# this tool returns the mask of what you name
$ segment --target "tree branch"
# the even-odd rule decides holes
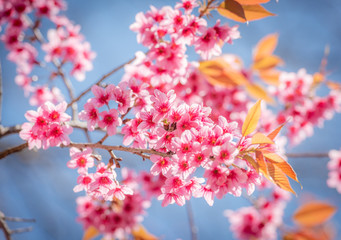
[[[328,153],[288,153],[286,154],[285,155],[289,158],[329,158]]]
[[[124,66],[133,62],[136,58],[136,56],[128,61],[120,65],[109,72],[101,77],[96,83],[92,85],[87,89],[84,91],[77,97],[70,102],[67,107],[69,107],[74,103],[78,101],[86,94],[91,91],[92,86],[94,85],[98,85],[104,81],[105,79],[113,74],[124,67]]]
[[[4,219],[5,215],[0,211],[0,228],[2,229],[5,236],[6,240],[10,240],[12,239],[11,236],[11,231],[8,226]]]
[[[69,147],[84,148],[88,147],[92,148],[103,149],[109,151],[113,151],[113,150],[117,151],[121,151],[128,152],[141,156],[142,153],[145,157],[147,156],[143,154],[157,155],[164,157],[169,157],[173,155],[173,153],[171,152],[166,153],[164,152],[160,152],[153,149],[141,149],[128,147],[120,146],[115,146],[105,145],[98,143],[70,143],[69,145],[65,146],[66,145],[61,145],[61,147]]]
[[[20,145],[10,148],[7,149],[1,152],[0,153],[0,159],[2,159],[11,154],[22,151],[23,150],[28,147],[28,143],[27,142]]]
[[[186,207],[188,218],[189,224],[191,235],[191,239],[193,240],[197,240],[197,234],[198,230],[196,226],[195,226],[193,214],[192,207],[190,201],[187,201],[186,203]]]
[[[3,92],[2,83],[2,76],[1,61],[0,64],[0,125],[2,121],[2,96]]]
[[[57,59],[53,59],[52,62],[55,67],[56,67],[58,75],[61,77],[68,92],[71,101],[73,101],[75,97],[72,84],[70,80],[66,77],[62,70],[62,65]],[[40,25],[38,24],[33,24],[32,20],[28,17],[25,18],[29,21],[29,23],[31,28],[33,32],[34,36],[40,44],[42,44],[46,41],[45,40],[38,27]],[[73,102],[72,107],[72,112],[73,120],[77,120],[78,118],[78,107],[76,102]]]

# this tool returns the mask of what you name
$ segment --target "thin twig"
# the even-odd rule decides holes
[[[12,217],[5,216],[3,217],[6,221],[17,222],[36,222],[36,220],[34,219],[28,219],[24,218]]]
[[[115,150],[116,151],[121,151],[128,152],[139,155],[143,154],[147,154],[158,155],[164,157],[169,157],[173,155],[173,153],[171,152],[166,153],[164,152],[160,152],[153,149],[141,149],[128,147],[120,146],[115,146],[105,145],[98,143],[70,143],[69,145],[65,146],[66,145],[61,145],[61,147],[69,147],[84,148],[88,147],[92,148],[103,149],[109,151]]]
[[[4,219],[4,215],[5,216],[0,210],[0,227],[2,230],[5,236],[6,240],[10,240],[12,239],[11,236],[11,231]]]
[[[286,154],[285,155],[289,158],[328,158],[328,153],[288,153]]]
[[[3,90],[2,85],[2,76],[1,61],[0,64],[0,125],[2,121],[2,94]]]
[[[195,226],[193,214],[192,207],[190,201],[187,201],[186,203],[186,207],[188,218],[189,224],[191,235],[191,239],[193,240],[197,240],[197,234],[198,230],[196,226]]]
[[[61,77],[65,86],[67,90],[71,101],[73,101],[75,97],[73,87],[71,82],[65,75],[62,70],[62,65],[57,59],[53,59],[52,62],[54,66],[55,66],[57,70],[57,74]],[[27,16],[27,20],[28,20],[31,27],[34,35],[37,40],[40,44],[42,44],[46,41],[45,40],[39,29],[37,24],[33,24],[32,20],[28,17]],[[78,116],[78,107],[76,102],[73,102],[72,106],[72,110],[73,120],[77,120]]]
[[[28,147],[28,143],[23,143],[23,144],[10,148],[7,149],[1,152],[0,153],[0,159],[2,159],[11,154],[22,151],[23,150]]]
[[[11,230],[11,234],[25,233],[26,232],[32,231],[33,228],[32,227],[28,227],[26,228],[22,228]]]
[[[12,134],[20,132],[21,128],[21,125],[17,125],[13,126],[5,127],[1,125],[0,126],[0,138],[10,134]]]
[[[92,86],[95,85],[100,85],[105,79],[113,74],[124,67],[124,66],[133,62],[136,58],[136,56],[128,61],[120,65],[109,72],[101,77],[96,83],[92,85],[87,89],[84,91],[77,97],[70,102],[67,107],[69,107],[74,103],[78,101],[86,94],[91,91]]]

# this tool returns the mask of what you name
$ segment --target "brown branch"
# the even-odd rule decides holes
[[[193,214],[192,208],[189,200],[188,202],[187,200],[186,207],[188,218],[189,224],[191,235],[191,239],[193,240],[197,240],[197,234],[198,230],[196,226],[195,226]]]
[[[65,75],[62,70],[62,65],[57,59],[53,59],[52,62],[54,66],[55,66],[57,70],[57,74],[61,77],[70,97],[71,101],[73,101],[75,97],[73,87],[71,82]],[[34,36],[39,43],[42,44],[46,41],[45,40],[41,32],[38,28],[39,24],[33,24],[32,20],[28,17],[25,17],[28,21],[33,32]],[[72,105],[72,112],[73,120],[77,120],[78,116],[78,107],[76,102],[75,101]],[[39,20],[36,21],[39,22]]]
[[[17,222],[36,222],[36,220],[34,219],[28,219],[24,218],[12,217],[5,216],[3,217],[6,221]]]
[[[120,65],[109,72],[101,77],[96,83],[92,85],[87,89],[84,91],[77,97],[70,102],[67,107],[69,107],[74,103],[78,101],[86,94],[91,91],[92,86],[95,85],[100,85],[105,79],[113,74],[124,67],[124,66],[133,62],[136,58],[136,56],[128,61]]]
[[[6,240],[10,240],[12,239],[11,236],[11,231],[8,226],[4,219],[5,215],[0,211],[0,227],[2,230],[5,236]]]
[[[120,146],[115,146],[105,145],[98,143],[70,143],[69,145],[65,146],[66,145],[61,145],[61,147],[69,147],[84,148],[88,147],[92,148],[103,149],[109,151],[113,151],[113,150],[117,151],[121,151],[128,152],[138,155],[144,154],[157,155],[165,157],[169,157],[173,155],[173,153],[171,152],[166,153],[157,151],[153,149],[141,149],[128,147]]]
[[[3,92],[2,83],[2,76],[1,61],[0,64],[0,125],[2,121],[2,96]]]
[[[17,125],[13,126],[5,127],[1,125],[0,126],[0,138],[5,136],[8,135],[20,132],[21,128],[21,125]]]
[[[23,150],[28,147],[28,143],[27,142],[20,145],[10,148],[7,149],[1,152],[0,153],[0,159],[2,159],[11,154],[22,151]]]
[[[289,158],[329,158],[328,153],[288,153],[286,154],[285,155]]]

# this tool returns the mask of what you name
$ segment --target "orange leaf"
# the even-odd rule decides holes
[[[296,174],[291,165],[287,162],[281,162],[276,164],[287,176],[291,178],[297,182],[299,182]]]
[[[249,94],[252,97],[256,99],[262,99],[266,101],[268,103],[273,104],[274,102],[274,101],[269,95],[263,87],[257,84],[253,83],[251,84],[246,85],[246,90]]]
[[[276,85],[276,87],[279,83],[279,80],[280,72],[275,70],[260,70],[259,73],[259,77],[265,82],[272,85]]]
[[[271,177],[273,182],[278,186],[284,190],[291,192],[296,195],[296,194],[292,188],[288,179],[285,174],[279,167],[274,164],[273,164],[270,162],[266,162],[269,174]]]
[[[82,240],[90,240],[94,238],[99,235],[99,231],[93,226],[91,226],[87,228],[84,233]]]
[[[229,2],[233,2],[231,7],[227,4],[228,10],[225,3],[226,1],[221,4],[217,9],[219,13],[220,14],[225,17],[242,23],[261,19],[269,16],[273,16],[276,15],[266,10],[265,8],[258,4],[252,5],[241,5],[238,2],[230,0],[232,1],[228,1],[230,5],[231,3]],[[242,8],[242,10],[240,9],[240,5]]]
[[[263,174],[265,177],[271,181],[271,178],[270,178],[266,162],[265,162],[262,152],[256,150],[255,152],[257,161],[259,168],[259,169]]]
[[[272,140],[274,140],[277,135],[278,135],[282,128],[283,128],[284,124],[281,125],[274,130],[269,134],[268,133],[268,137]]]
[[[228,13],[231,17],[227,17],[232,19],[234,18],[241,19],[244,21],[246,21],[246,19],[243,7],[239,2],[232,0],[226,0],[219,6],[225,10],[224,12]],[[219,10],[217,11],[221,14],[219,11]]]
[[[255,62],[254,61],[253,68],[253,69],[258,70],[264,70],[268,69],[273,68],[282,63],[281,57],[280,59],[279,57],[272,55],[268,55],[270,56],[266,56]]]
[[[247,155],[243,155],[243,159],[244,159],[249,162],[252,166],[257,172],[258,174],[259,172],[259,165],[251,156]]]
[[[260,4],[269,2],[271,0],[235,0],[238,2],[242,5],[249,5]]]
[[[294,220],[300,225],[307,227],[313,227],[324,223],[332,217],[336,211],[335,207],[327,203],[318,201],[314,201],[306,204],[298,208],[293,217]]]
[[[268,137],[262,133],[257,133],[253,135],[251,140],[251,144],[274,144],[274,142]]]
[[[134,238],[134,240],[157,240],[158,238],[151,234],[150,234],[141,224],[138,228],[132,231],[132,234]]]
[[[326,82],[326,84],[330,89],[335,90],[341,90],[341,84],[336,82],[335,82],[330,81]]]
[[[267,160],[278,163],[285,162],[286,162],[285,159],[284,159],[280,156],[277,154],[273,152],[270,152],[262,151],[263,153],[263,155]]]
[[[256,129],[261,113],[261,100],[258,100],[256,104],[253,106],[251,108],[248,112],[248,113],[242,127],[242,136],[245,136],[251,133]]]
[[[241,85],[245,85],[248,81],[247,79],[241,72],[231,69],[230,65],[225,61],[221,58],[218,58],[213,60],[205,61],[200,62],[199,68],[198,68],[201,73],[204,74],[208,82],[216,86],[226,87],[228,88],[235,87]]]
[[[267,56],[272,55],[277,45],[278,41],[278,34],[270,34],[261,39],[255,48],[254,53],[254,58],[253,56],[254,61],[257,61]]]

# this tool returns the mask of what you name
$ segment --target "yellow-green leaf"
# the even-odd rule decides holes
[[[315,201],[303,205],[296,211],[293,217],[296,223],[305,227],[313,227],[324,223],[328,220],[334,215],[336,211],[335,207],[327,203],[319,201]]]
[[[248,112],[248,113],[244,122],[242,126],[242,136],[246,136],[251,133],[256,129],[258,122],[260,118],[261,112],[261,100],[258,100],[256,104],[253,106],[251,108]]]
[[[251,144],[274,144],[274,142],[268,137],[262,133],[258,133],[260,132],[253,134],[251,141]]]
[[[94,238],[99,235],[99,231],[93,226],[91,226],[87,228],[84,233],[82,240],[90,240]]]

